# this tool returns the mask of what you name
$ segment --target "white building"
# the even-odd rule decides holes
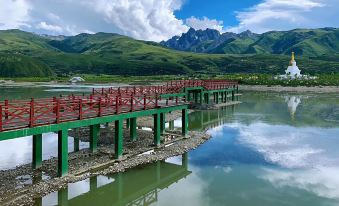
[[[287,70],[285,72],[287,77],[289,77],[293,79],[302,77],[301,72],[298,67],[295,60],[294,52],[292,52],[292,57],[290,62],[290,66],[288,66]]]
[[[68,81],[72,83],[83,82],[85,81],[83,78],[79,77],[73,77]]]

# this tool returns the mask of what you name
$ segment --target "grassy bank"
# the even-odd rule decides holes
[[[274,75],[268,74],[229,74],[225,75],[217,76],[217,78],[225,79],[229,79],[239,81],[240,84],[251,85],[268,85],[275,86],[273,85],[288,86],[339,86],[339,73],[335,73],[331,74],[324,74],[316,75],[317,79],[311,80],[278,80],[274,79]]]
[[[274,75],[268,74],[237,74],[211,75],[200,74],[192,76],[182,75],[169,75],[147,76],[132,76],[110,75],[73,75],[83,77],[86,81],[86,83],[108,83],[115,82],[120,83],[143,84],[173,80],[178,79],[226,79],[239,81],[240,84],[251,85],[266,85],[297,86],[339,86],[339,73],[334,73],[332,74],[322,74],[316,75],[318,78],[314,80],[274,80]],[[0,78],[0,79],[7,80],[12,80],[16,82],[49,82],[53,81],[58,82],[67,82],[71,77],[31,77],[9,78]]]

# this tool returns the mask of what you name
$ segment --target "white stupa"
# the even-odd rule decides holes
[[[292,57],[290,63],[290,67],[289,65],[286,71],[285,70],[286,76],[287,76],[293,79],[295,78],[299,78],[302,77],[301,72],[298,67],[295,60],[294,52],[292,52]]]

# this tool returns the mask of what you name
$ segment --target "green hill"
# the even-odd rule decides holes
[[[50,76],[54,75],[54,72],[45,64],[37,60],[30,57],[18,54],[10,54],[12,55],[4,54],[0,54],[0,76],[11,77],[18,77],[16,76],[25,77],[33,76],[37,77]]]
[[[37,76],[49,76],[54,75],[63,76],[73,74],[108,74],[131,75],[160,75],[169,74],[212,73],[242,72],[249,73],[261,72],[262,73],[282,73],[287,65],[290,57],[283,55],[270,55],[265,52],[257,52],[263,54],[248,55],[200,54],[169,49],[157,43],[136,40],[128,37],[116,34],[101,33],[93,34],[81,34],[74,36],[60,38],[60,40],[53,40],[47,36],[42,36],[18,30],[7,30],[5,31],[0,31],[0,76],[6,77]],[[316,58],[301,57],[297,59],[301,69],[306,73],[316,73],[321,72],[326,73],[333,72],[337,72],[339,67],[339,62],[338,58],[331,58],[327,56],[320,56]],[[247,50],[245,45],[249,43],[253,44],[253,40],[249,41],[245,41],[233,42],[238,46],[227,48],[227,51],[232,51],[240,53]],[[262,39],[253,49],[260,51],[265,50],[268,44],[266,39]],[[321,37],[326,39],[337,38],[330,35]],[[337,48],[333,44],[332,48]],[[276,39],[280,38],[273,35]],[[323,44],[331,44],[323,42]],[[219,48],[222,50],[226,48]]]
[[[322,28],[320,29],[297,29],[289,31],[272,31],[261,34],[255,34],[249,31],[247,31],[237,34],[228,32],[221,34],[216,30],[206,29],[208,30],[196,30],[192,29],[178,37],[174,37],[166,41],[160,43],[170,48],[185,51],[190,51],[203,53],[220,54],[280,54],[285,55],[295,51],[297,55],[302,56],[316,57],[322,55],[331,55],[334,53],[339,53],[339,29],[335,28]],[[213,32],[214,36],[210,38],[209,34]]]

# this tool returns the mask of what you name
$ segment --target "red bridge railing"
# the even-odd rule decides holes
[[[203,87],[207,90],[211,90],[228,88],[236,86],[237,82],[221,80],[179,80],[167,82],[165,85],[153,86],[124,87],[114,88],[93,89],[92,94],[87,96],[83,95],[78,96],[74,95],[64,96],[49,98],[43,98],[27,100],[7,100],[0,102],[0,132],[5,131],[45,125],[72,121],[123,113],[144,110],[152,109],[165,106],[172,106],[186,103],[185,97],[179,96],[164,100],[160,98],[160,94],[171,94],[180,93],[184,87]]]

